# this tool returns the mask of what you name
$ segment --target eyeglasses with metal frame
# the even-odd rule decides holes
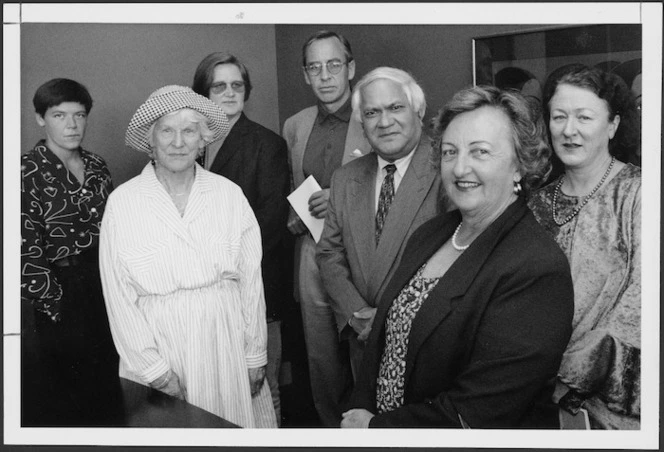
[[[330,74],[336,75],[336,74],[340,73],[344,65],[348,64],[348,62],[343,62],[337,59],[326,61],[325,66]],[[314,63],[311,63],[303,67],[307,74],[311,76],[318,76],[322,71],[323,63],[318,62]]]

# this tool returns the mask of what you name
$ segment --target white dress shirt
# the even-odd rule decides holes
[[[386,166],[391,163],[396,166],[396,170],[394,173],[394,191],[396,196],[399,185],[409,166],[416,148],[414,148],[409,154],[393,162],[388,162],[377,154],[378,170],[376,174],[375,189],[375,199],[374,210],[377,212],[380,193],[382,183],[387,174],[385,167]]]

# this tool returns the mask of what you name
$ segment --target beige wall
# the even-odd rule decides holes
[[[226,50],[234,53],[248,65],[254,88],[245,110],[250,118],[278,132],[286,118],[316,101],[304,81],[301,68],[301,46],[308,36],[322,28],[339,31],[350,40],[356,59],[356,80],[375,67],[383,65],[399,67],[410,71],[421,83],[428,100],[427,118],[431,117],[456,91],[472,83],[472,37],[532,29],[533,25],[273,25],[64,24],[23,24],[21,30],[21,152],[28,151],[43,135],[35,121],[31,98],[39,84],[56,77],[72,78],[87,86],[95,101],[83,147],[106,158],[116,186],[136,175],[147,161],[147,157],[124,146],[124,132],[133,113],[152,91],[167,84],[191,85],[195,68],[202,58],[210,52]]]
[[[58,24],[22,24],[21,32],[21,150],[26,153],[43,135],[35,121],[32,97],[40,84],[55,77],[72,78],[84,84],[90,90],[94,103],[83,147],[102,156],[108,163],[116,186],[139,173],[147,160],[146,156],[124,146],[124,136],[127,125],[137,107],[156,89],[167,84],[191,85],[195,69],[202,58],[212,51],[232,51],[248,65],[254,89],[245,109],[249,117],[275,131],[279,130],[276,60],[274,25],[172,25]]]

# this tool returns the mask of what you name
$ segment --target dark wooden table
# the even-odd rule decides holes
[[[84,410],[67,410],[66,407],[72,405],[72,399],[67,397],[66,392],[50,392],[45,396],[43,392],[38,396],[24,386],[22,427],[130,427],[153,428],[238,428],[238,426],[205,410],[156,390],[123,378],[116,377],[113,381],[104,383],[102,391],[96,392],[81,406]]]
[[[148,387],[120,377],[120,382],[122,390],[124,408],[120,426],[133,427],[199,428],[237,428],[238,426],[207,411]]]

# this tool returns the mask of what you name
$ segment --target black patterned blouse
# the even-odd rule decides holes
[[[85,167],[85,176],[83,186],[67,169],[61,160],[41,140],[31,151],[21,157],[21,298],[30,301],[36,309],[57,320],[59,313],[59,302],[62,296],[62,289],[51,269],[52,262],[67,256],[76,255],[88,249],[97,248],[102,217],[108,196],[113,188],[110,173],[103,158],[79,148]]]
[[[425,278],[421,276],[426,264],[424,264],[411,279],[409,283],[404,287],[389,309],[386,319],[385,340],[385,347],[382,355],[377,383],[377,405],[378,413],[390,412],[403,405],[404,399],[404,379],[406,358],[410,333],[413,321],[418,311],[429,294],[438,283],[441,278]]]

